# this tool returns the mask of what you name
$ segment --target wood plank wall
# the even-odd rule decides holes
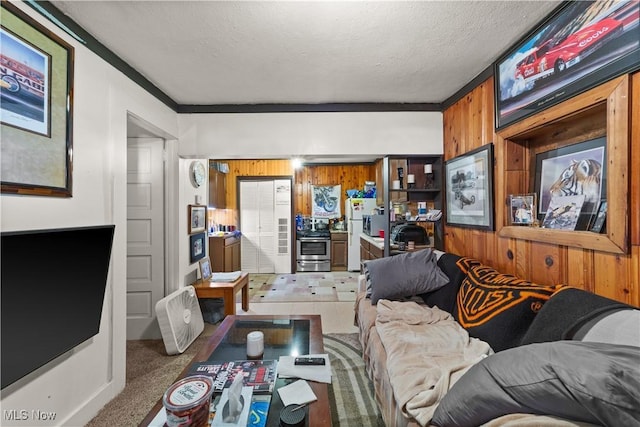
[[[229,165],[229,172],[226,177],[226,199],[227,209],[211,213],[217,224],[238,224],[237,177],[293,177],[293,212],[311,215],[311,185],[341,185],[341,211],[344,216],[345,191],[352,188],[363,189],[365,181],[375,181],[375,164],[333,164],[304,166],[296,171],[292,167],[289,159],[258,159],[254,160],[215,160]]]
[[[544,284],[563,283],[590,291],[629,304],[640,306],[640,105],[640,72],[633,74],[631,81],[632,98],[630,116],[632,120],[631,130],[630,169],[629,183],[630,193],[629,209],[631,250],[629,255],[618,255],[583,249],[501,237],[497,233],[445,226],[445,249],[456,254],[472,256],[502,272],[514,274],[525,279]],[[473,149],[497,140],[494,130],[494,106],[493,77],[478,86],[444,112],[444,156],[447,160]],[[509,190],[509,183],[522,177],[509,175],[509,170],[495,170],[494,188],[505,186]],[[504,148],[496,144],[494,154],[497,160],[505,155]],[[502,214],[496,211],[496,223],[502,220]]]

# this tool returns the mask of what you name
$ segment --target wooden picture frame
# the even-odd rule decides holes
[[[188,205],[188,234],[200,233],[206,230],[207,216],[207,210],[206,206],[202,205]]]
[[[74,48],[63,40],[10,3],[3,0],[1,4],[2,12],[2,25],[0,31],[0,60],[3,71],[0,80],[0,123],[2,135],[0,177],[2,193],[25,195],[64,197],[72,197],[72,159],[73,75]]]
[[[619,2],[604,4],[597,2],[565,2],[548,17],[497,60],[494,65],[495,87],[495,127],[499,129],[539,112],[620,75],[640,68],[640,48],[637,42],[640,37],[640,27],[637,23],[640,12],[640,3],[636,0],[624,0]],[[635,21],[636,25],[628,23]]]
[[[446,225],[474,228],[493,231],[494,227],[493,178],[493,144],[490,143],[449,160],[445,162],[445,170],[446,220]]]
[[[189,250],[190,254],[190,261],[192,264],[201,259],[205,257],[206,253],[206,233],[202,233],[194,234],[190,236]]]
[[[212,270],[210,262],[210,259],[207,257],[203,257],[199,262],[199,269],[202,281],[207,281],[211,279],[212,275]]]

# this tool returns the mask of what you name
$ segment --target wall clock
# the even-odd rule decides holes
[[[206,177],[206,171],[204,165],[199,161],[193,161],[190,166],[190,170],[189,175],[193,186],[197,188],[204,184]]]

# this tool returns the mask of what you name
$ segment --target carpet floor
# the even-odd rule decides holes
[[[175,356],[167,356],[162,340],[127,341],[127,377],[125,389],[102,409],[86,426],[92,427],[115,426],[123,427],[137,426],[153,406],[214,331],[218,325],[205,324],[205,331],[183,354]],[[385,426],[375,403],[372,385],[367,376],[361,356],[361,348],[356,334],[326,334],[324,338],[325,351],[329,354],[332,366],[332,382],[329,393],[333,425],[340,427],[364,427],[369,426],[380,427]]]
[[[253,273],[249,275],[249,290],[250,302],[330,302],[355,301],[359,272],[344,272],[334,271],[328,272],[285,274],[259,274]]]

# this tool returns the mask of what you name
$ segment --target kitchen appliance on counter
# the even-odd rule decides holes
[[[380,233],[384,229],[386,222],[386,218],[384,215],[374,214],[372,215],[363,215],[363,232],[368,235],[374,237],[378,237]]]
[[[324,228],[320,230],[305,229],[296,231],[296,272],[327,272],[331,271],[331,256],[330,252],[331,242],[331,236],[329,228]]]
[[[363,232],[363,215],[371,215],[376,207],[376,199],[372,198],[349,198],[345,200],[345,219],[347,228],[348,236],[347,242],[348,246],[348,265],[347,269],[350,271],[360,271],[360,236]]]
[[[429,241],[426,230],[418,225],[414,224],[400,224],[395,226],[391,233],[391,241],[394,243],[403,242],[407,243],[407,242],[411,241],[415,242],[415,245],[427,245]]]

